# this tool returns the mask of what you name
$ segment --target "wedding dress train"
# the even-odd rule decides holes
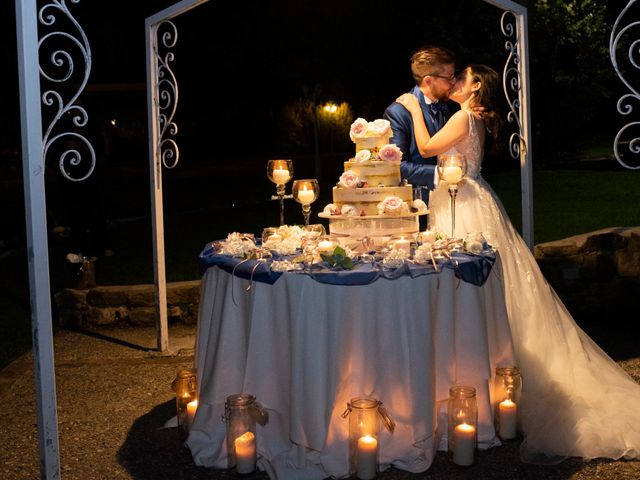
[[[523,391],[521,404],[523,439],[520,452],[524,461],[536,463],[554,463],[572,455],[589,459],[599,457],[632,459],[640,457],[640,386],[630,377],[579,327],[542,274],[528,247],[512,225],[499,199],[480,174],[484,141],[481,121],[469,114],[470,133],[454,148],[466,156],[468,170],[466,183],[459,188],[456,200],[456,232],[461,236],[471,232],[481,232],[498,253],[500,266],[497,270],[503,277],[506,304],[517,358],[523,379]],[[451,229],[450,199],[446,186],[441,183],[431,195],[429,203],[433,229],[449,233]]]

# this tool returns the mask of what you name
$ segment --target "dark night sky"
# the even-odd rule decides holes
[[[350,2],[331,0],[312,2],[281,1],[208,2],[175,19],[179,34],[174,65],[180,89],[179,121],[183,124],[182,134],[187,138],[205,135],[205,129],[214,130],[223,138],[234,138],[230,127],[249,123],[268,124],[283,105],[302,96],[304,89],[320,91],[320,100],[347,101],[352,105],[354,115],[372,119],[380,117],[385,107],[398,95],[412,86],[408,62],[412,50],[425,43],[443,44],[457,51],[461,65],[471,59],[501,68],[504,57],[503,38],[499,30],[500,10],[482,2],[457,2],[444,7],[438,2],[395,1],[392,9],[386,1]],[[93,61],[90,83],[145,83],[144,18],[176,2],[172,0],[112,1],[83,0],[78,4],[66,2],[85,30],[91,44]],[[122,114],[136,116],[144,122],[146,100],[143,93],[102,100],[94,107],[100,111],[107,104],[108,112],[96,111],[93,116],[116,116],[122,100]],[[2,2],[2,60],[8,72],[15,71],[15,32],[13,22],[13,2]],[[6,108],[18,115],[17,81],[4,75],[12,101]],[[205,74],[204,64],[212,71]],[[91,96],[84,99],[91,104]]]

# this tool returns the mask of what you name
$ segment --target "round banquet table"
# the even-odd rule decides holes
[[[226,424],[221,420],[227,396],[241,392],[253,394],[269,413],[269,424],[257,427],[258,464],[274,479],[344,477],[349,474],[348,420],[341,416],[352,397],[370,396],[380,400],[397,426],[392,434],[381,426],[379,433],[379,457],[381,470],[391,466],[412,472],[427,471],[437,450],[447,450],[447,403],[449,387],[457,383],[477,388],[479,449],[499,445],[493,423],[491,388],[496,365],[514,365],[514,355],[503,295],[503,287],[494,267],[481,287],[457,278],[453,270],[444,268],[438,273],[414,277],[404,275],[394,279],[381,278],[368,285],[338,285],[321,283],[306,275],[285,272],[274,284],[252,282],[212,265],[203,274],[194,365],[198,372],[199,405],[186,442],[197,465],[226,469]]]

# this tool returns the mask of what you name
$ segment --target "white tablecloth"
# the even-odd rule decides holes
[[[285,274],[273,285],[255,282],[247,293],[249,283],[213,266],[203,276],[196,349],[199,389],[199,406],[186,442],[197,465],[227,469],[225,435],[227,426],[221,421],[227,396],[241,392],[253,394],[269,412],[270,422],[257,430],[260,464],[274,479],[342,477],[348,474],[348,420],[340,417],[351,398],[364,395],[380,399],[397,425],[393,435],[380,428],[380,468],[391,465],[414,473],[429,469],[437,449],[446,450],[446,412],[449,387],[455,383],[473,386],[477,389],[480,449],[500,444],[494,431],[490,389],[496,365],[515,362],[500,280],[495,273],[497,266],[481,288],[457,279],[449,268],[438,274],[392,280],[381,279],[366,286],[338,286],[319,283],[305,275]]]

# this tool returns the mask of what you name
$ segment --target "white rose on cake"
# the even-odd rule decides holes
[[[370,160],[371,156],[371,154],[370,150],[366,149],[361,149],[363,150],[358,151],[355,156],[355,161],[358,163],[364,163]]]
[[[383,119],[378,119],[372,122],[369,122],[368,126],[368,130],[371,132],[372,136],[381,136],[389,133],[390,129],[390,121]]]
[[[341,176],[339,181],[339,185],[345,188],[356,188],[360,184],[360,180],[358,176],[350,170],[346,170]]]
[[[345,216],[357,216],[358,212],[355,206],[350,204],[346,204],[342,206],[341,210],[341,214]]]
[[[387,144],[380,148],[378,155],[379,159],[387,162],[398,163],[401,161],[403,155],[401,150],[394,144]]]
[[[385,214],[392,215],[398,215],[408,212],[408,206],[400,197],[394,196],[389,196],[377,205],[378,214],[381,215]]]
[[[340,215],[341,212],[339,207],[336,205],[332,203],[330,203],[325,206],[323,210],[323,213],[331,215]]]

